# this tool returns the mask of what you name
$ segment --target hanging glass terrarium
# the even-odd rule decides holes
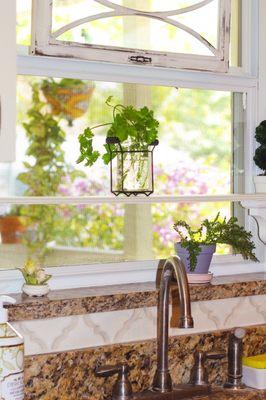
[[[110,163],[111,187],[111,192],[116,195],[125,194],[126,196],[142,194],[148,196],[153,193],[154,189],[153,162],[153,153],[154,149],[158,144],[158,136],[159,122],[154,116],[154,112],[146,106],[138,109],[131,105],[125,106],[119,103],[115,105],[112,104],[112,96],[109,96],[106,101],[106,105],[112,109],[112,121],[85,128],[84,132],[79,135],[80,153],[77,163],[85,162],[86,166],[90,167],[101,157],[103,161],[106,165]],[[106,143],[104,147],[105,151],[103,155],[93,147],[94,129],[104,127],[109,126],[106,135]]]
[[[117,196],[120,194],[125,194],[126,196],[144,194],[148,196],[153,193],[154,189],[153,156],[154,147],[158,145],[158,140],[154,140],[150,145],[143,148],[133,148],[133,146],[127,146],[121,144],[120,140],[116,137],[107,137],[106,142],[109,150],[111,162],[110,163],[110,170],[111,192]]]

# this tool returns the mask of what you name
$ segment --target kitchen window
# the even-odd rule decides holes
[[[241,72],[251,65],[249,53],[244,50],[239,39],[240,25],[239,2],[233,2],[232,15],[234,38],[231,43],[234,48],[230,62],[232,66],[229,74],[213,74],[143,66],[125,66],[114,63],[101,63],[55,57],[37,56],[28,55],[26,50],[30,42],[29,15],[30,1],[18,2],[18,24],[17,31],[18,43],[23,46],[19,48],[17,89],[18,105],[16,161],[0,165],[0,185],[2,214],[17,205],[23,208],[25,214],[35,212],[40,215],[53,215],[54,221],[60,221],[49,234],[45,246],[47,250],[45,262],[50,266],[68,266],[68,271],[63,267],[55,269],[53,273],[64,276],[75,271],[96,271],[96,266],[120,271],[128,266],[129,279],[136,280],[136,275],[130,275],[136,266],[141,279],[141,268],[145,269],[148,261],[166,257],[173,251],[174,233],[171,227],[175,219],[184,217],[196,224],[201,218],[213,216],[219,211],[228,216],[234,214],[249,229],[252,225],[239,203],[246,193],[252,193],[251,177],[252,173],[253,134],[256,123],[255,116],[256,79],[246,78]],[[115,198],[109,195],[109,169],[101,165],[96,165],[89,170],[75,164],[78,153],[77,136],[85,126],[107,120],[108,112],[103,101],[111,94],[115,99],[138,106],[147,105],[153,108],[160,123],[160,144],[155,152],[155,194],[147,199],[133,199]],[[86,174],[73,181],[67,177],[61,183],[55,196],[46,195],[41,198],[31,198],[24,196],[26,185],[16,178],[23,169],[23,161],[28,161],[26,154],[28,145],[22,122],[27,121],[27,112],[31,106],[31,83],[41,84],[46,79],[52,79],[56,82],[62,79],[81,79],[94,89],[86,115],[74,120],[71,127],[66,119],[59,122],[66,135],[66,139],[62,146],[66,162],[73,169],[80,169]],[[45,230],[44,222],[41,218],[38,225],[19,234],[25,240],[15,245],[1,244],[0,249],[4,269],[16,268],[27,255],[27,241],[37,236],[34,232]],[[230,248],[219,248],[220,260],[225,259],[231,263]],[[71,2],[56,1],[56,7],[71,7]],[[103,146],[103,130],[98,136],[97,146]],[[76,278],[74,285],[82,285],[85,281]],[[60,11],[53,15],[59,21]]]

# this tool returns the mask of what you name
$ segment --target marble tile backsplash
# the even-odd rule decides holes
[[[26,355],[42,354],[107,345],[152,339],[156,338],[157,312],[156,306],[143,308],[95,313],[80,315],[17,322],[12,324],[24,336]],[[195,328],[190,330],[190,334],[231,328],[235,326],[259,325],[266,323],[266,295],[235,298],[221,300],[203,301],[192,303],[192,311],[195,323]],[[170,328],[170,336],[187,335],[187,330]]]

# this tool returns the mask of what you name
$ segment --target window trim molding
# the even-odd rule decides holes
[[[241,48],[242,54],[242,70],[244,74],[249,74],[254,76],[258,76],[258,71],[259,45],[259,25],[258,23],[260,14],[259,9],[261,0],[242,0],[242,16],[241,20],[242,26],[242,44]]]

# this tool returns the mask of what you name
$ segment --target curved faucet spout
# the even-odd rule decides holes
[[[159,298],[158,317],[157,357],[157,367],[152,386],[153,390],[161,392],[168,392],[172,391],[172,381],[169,370],[168,363],[168,352],[169,330],[169,297],[171,280],[172,281],[174,277],[178,284],[180,308],[179,328],[193,328],[193,319],[191,315],[190,293],[185,269],[179,257],[177,256],[171,256],[164,264],[161,277]]]

